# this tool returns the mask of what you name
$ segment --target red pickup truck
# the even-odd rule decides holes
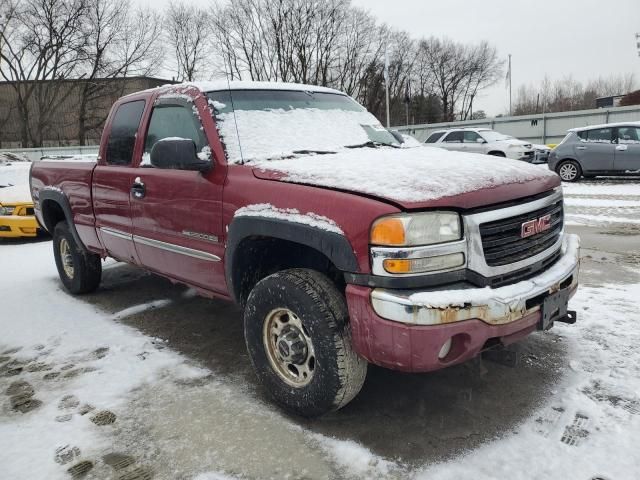
[[[509,344],[559,321],[573,324],[576,315],[567,308],[578,284],[579,247],[577,237],[564,233],[562,192],[557,174],[522,162],[419,146],[386,129],[352,98],[336,90],[306,85],[242,82],[171,85],[126,96],[114,104],[105,127],[97,161],[39,161],[31,169],[31,189],[38,222],[53,235],[53,250],[62,284],[75,295],[99,288],[102,258],[109,257],[133,264],[196,289],[203,296],[230,299],[243,307],[246,345],[258,377],[277,403],[300,415],[315,416],[342,407],[355,397],[364,382],[368,362],[387,368],[411,372],[427,372],[463,362],[485,350]]]

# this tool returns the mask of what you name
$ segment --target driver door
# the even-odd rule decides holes
[[[222,225],[222,192],[225,175],[224,166],[212,164],[211,170],[206,172],[154,167],[150,161],[150,154],[154,145],[160,140],[174,137],[193,140],[199,159],[213,161],[208,141],[199,116],[209,114],[202,99],[191,102],[175,98],[156,100],[146,128],[144,143],[144,152],[135,171],[131,200],[134,244],[141,264],[150,269],[175,279],[206,289],[222,293],[226,291],[222,258],[224,253],[224,239]]]

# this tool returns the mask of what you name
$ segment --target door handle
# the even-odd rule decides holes
[[[577,146],[576,149],[579,150],[585,150],[588,148],[584,146]]]
[[[626,146],[628,145],[618,145],[617,147],[616,145],[616,150],[619,151],[626,151],[628,147]]]
[[[142,182],[140,177],[136,177],[133,184],[131,188],[131,191],[135,199],[140,199],[144,198],[146,193],[145,184]]]

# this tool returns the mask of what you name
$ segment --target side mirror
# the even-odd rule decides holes
[[[481,144],[488,143],[482,138],[477,138],[476,141],[477,143]]]
[[[212,162],[199,159],[196,153],[196,146],[192,139],[178,138],[166,138],[158,141],[153,147],[150,154],[151,166],[162,169],[175,169],[205,172],[209,171],[212,166]]]

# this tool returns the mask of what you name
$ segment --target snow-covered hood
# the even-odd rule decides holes
[[[496,144],[508,147],[516,146],[518,147],[522,147],[526,149],[531,149],[533,144],[517,139],[508,139],[506,140],[502,140],[494,142],[491,142],[492,146]]]
[[[13,204],[30,203],[32,202],[29,185],[24,183],[22,184],[13,186],[5,187],[0,188],[0,204],[7,205]]]
[[[523,162],[484,155],[452,152],[436,148],[423,147],[406,149],[382,148],[375,149],[363,148],[344,151],[335,154],[317,155],[257,162],[251,162],[256,177],[264,179],[311,185],[362,194],[385,199],[408,209],[442,206],[469,208],[497,203],[536,194],[557,187],[560,183],[556,174],[544,168]]]
[[[32,163],[24,162],[10,164],[0,165],[0,203],[4,204],[19,203],[28,203],[32,202],[29,184],[29,170]]]

